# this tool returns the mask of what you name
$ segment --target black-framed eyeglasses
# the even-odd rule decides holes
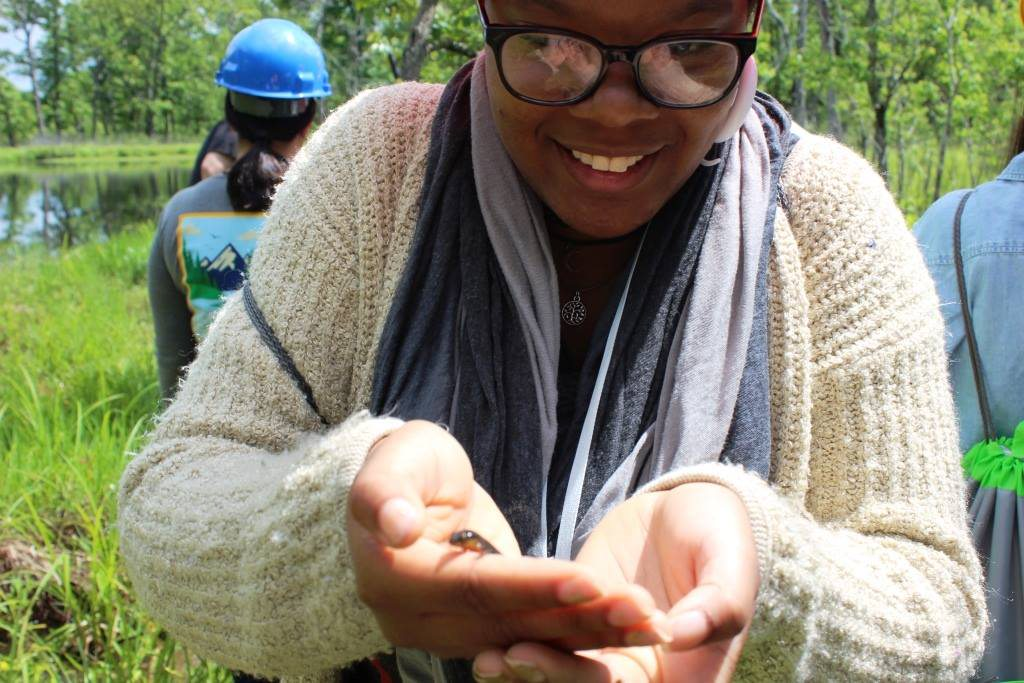
[[[747,61],[755,52],[764,3],[759,3],[754,15],[752,31],[745,33],[719,33],[689,32],[660,37],[636,46],[606,45],[586,34],[555,28],[490,24],[482,2],[478,2],[480,18],[485,30],[485,43],[492,49],[501,81],[510,93],[523,101],[546,106],[572,105],[590,97],[600,86],[610,65],[619,61],[631,64],[638,90],[651,101],[660,106],[678,109],[698,108],[712,105],[723,99],[735,86]]]

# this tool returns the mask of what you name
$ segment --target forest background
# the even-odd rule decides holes
[[[261,16],[285,16],[304,26],[325,47],[335,92],[327,105],[331,109],[363,88],[404,79],[443,81],[481,47],[480,29],[470,0],[0,0],[0,25],[10,49],[1,55],[0,108],[0,168],[42,177],[42,234],[50,221],[64,228],[33,244],[33,231],[0,246],[0,597],[0,680],[230,680],[230,673],[189,653],[138,608],[118,552],[115,493],[127,456],[141,448],[159,406],[146,285],[146,262],[156,211],[131,189],[95,201],[59,179],[64,160],[101,171],[159,166],[161,157],[173,156],[178,172],[189,167],[204,133],[222,116],[223,96],[212,79],[230,36]],[[1011,128],[1022,110],[1023,32],[1015,4],[975,0],[769,0],[759,52],[762,89],[778,97],[805,128],[834,136],[858,150],[881,169],[910,222],[944,191],[993,177],[1006,161]],[[9,200],[0,200],[0,222],[18,213],[9,207],[25,203],[25,188],[8,179]],[[89,202],[114,205],[100,220],[79,210]],[[166,182],[155,193],[173,191]]]
[[[481,32],[470,0],[31,0],[0,0],[0,20],[19,46],[0,57],[29,83],[28,93],[17,90],[8,79],[0,79],[0,141],[12,146],[30,141],[107,140],[136,136],[165,139],[199,138],[220,115],[222,99],[211,79],[231,35],[261,16],[284,16],[304,26],[326,50],[335,92],[328,106],[343,102],[363,88],[401,80],[443,81],[481,47]],[[880,168],[908,217],[913,218],[945,190],[976,183],[996,172],[1006,159],[1010,127],[1021,110],[1022,30],[1015,4],[990,0],[769,0],[758,54],[762,89],[777,97],[807,129],[832,135],[860,151]]]

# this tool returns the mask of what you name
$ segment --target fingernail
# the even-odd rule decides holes
[[[606,618],[608,625],[616,627],[628,627],[636,625],[649,617],[653,614],[652,608],[648,606],[641,606],[631,602],[620,602],[612,607],[609,611]]]
[[[402,498],[393,498],[383,504],[378,514],[378,522],[382,533],[391,545],[401,545],[417,527],[419,520],[419,516],[415,508],[406,500]]]
[[[506,657],[505,661],[509,668],[519,677],[531,683],[544,683],[547,679],[545,674],[541,670],[531,663],[513,659]]]
[[[493,653],[487,653],[476,658],[473,663],[472,670],[473,676],[476,681],[495,682],[504,679],[503,674],[504,671],[503,658],[499,653],[496,657]]]
[[[668,639],[661,634],[655,631],[631,631],[625,635],[625,642],[627,646],[633,647],[652,646],[668,642]]]
[[[572,605],[584,603],[600,597],[601,593],[600,589],[590,580],[582,577],[573,579],[560,586],[557,592],[558,599],[565,604]]]
[[[708,629],[709,624],[707,617],[703,612],[696,610],[689,610],[673,618],[671,624],[672,640],[688,640],[692,639],[696,636],[702,636]]]
[[[472,671],[473,677],[475,681],[486,683],[492,681],[496,681],[502,677],[502,673],[500,670],[496,672],[482,671],[474,664]]]

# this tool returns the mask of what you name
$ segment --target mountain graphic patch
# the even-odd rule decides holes
[[[223,302],[225,294],[240,288],[243,283],[247,265],[251,259],[259,232],[266,217],[261,213],[219,213],[188,213],[180,215],[177,230],[178,260],[189,306],[193,333],[199,340],[204,337],[213,319]]]

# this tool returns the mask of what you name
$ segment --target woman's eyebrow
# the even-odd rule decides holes
[[[565,14],[569,13],[568,9],[562,1],[563,0],[524,0],[524,4],[528,6],[535,6],[553,13],[560,14]]]
[[[674,8],[665,19],[667,23],[684,23],[699,15],[712,13],[731,12],[732,0],[722,0],[718,2],[704,2],[697,0],[680,7]],[[572,14],[563,0],[522,0],[526,6],[534,6],[555,14]]]

